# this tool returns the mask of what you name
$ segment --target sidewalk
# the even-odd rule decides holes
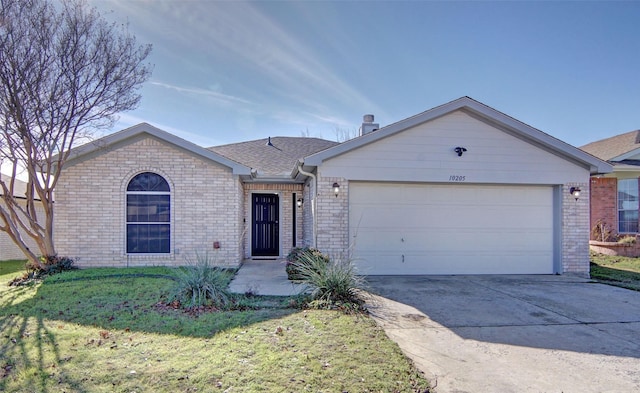
[[[298,284],[294,284],[287,279],[284,260],[245,260],[233,280],[229,286],[229,290],[234,293],[245,293],[250,292],[257,295],[284,296],[290,296],[297,295],[304,291],[304,286]]]

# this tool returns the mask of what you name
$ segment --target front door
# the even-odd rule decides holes
[[[252,226],[252,256],[279,256],[279,196],[275,194],[252,194],[252,205],[253,209]]]

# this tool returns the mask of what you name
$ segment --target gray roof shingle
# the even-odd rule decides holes
[[[262,139],[225,145],[210,147],[208,149],[227,158],[246,166],[257,169],[259,174],[266,175],[290,175],[297,161],[297,160],[339,144],[336,142],[318,138],[302,137],[271,137]]]
[[[640,130],[635,130],[633,131],[607,138],[584,145],[580,149],[597,157],[603,160],[608,161],[614,158],[634,150],[640,148]]]

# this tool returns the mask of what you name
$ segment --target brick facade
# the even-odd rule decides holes
[[[562,237],[561,241],[562,245],[561,255],[562,267],[562,273],[566,273],[588,277],[590,268],[589,259],[589,235],[590,231],[589,212],[590,199],[588,183],[570,183],[564,185],[561,192],[562,198],[562,205],[561,209],[562,219]],[[581,193],[578,201],[569,192],[571,187],[577,187],[581,189]]]
[[[65,168],[56,190],[55,238],[59,254],[75,258],[79,267],[106,266],[183,265],[190,259],[195,259],[195,252],[206,253],[219,265],[237,266],[242,258],[243,244],[242,240],[243,228],[242,186],[239,178],[233,175],[229,168],[199,157],[175,146],[151,137],[129,139],[125,144],[97,152],[94,157]],[[129,182],[136,174],[149,171],[159,174],[167,180],[171,189],[171,253],[155,255],[126,254],[126,188]],[[219,242],[220,248],[214,249],[213,242]]]
[[[347,180],[337,177],[323,177],[321,175],[318,179],[317,224],[317,245],[319,249],[335,258],[342,259],[350,258],[349,223],[349,211],[348,207],[349,193],[349,184]],[[333,185],[334,183],[338,183],[340,187],[338,195],[335,195]]]
[[[590,228],[593,228],[599,221],[605,224],[614,234],[617,233],[617,178],[611,177],[592,177],[590,183],[591,204],[590,213]],[[601,240],[599,239],[594,239],[592,235],[591,240]]]

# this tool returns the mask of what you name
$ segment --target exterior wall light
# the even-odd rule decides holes
[[[333,183],[333,188],[335,196],[337,197],[339,193],[340,185],[336,182]]]
[[[459,157],[463,155],[463,153],[467,151],[467,149],[463,147],[457,146],[459,147],[455,147],[454,150],[457,154]]]
[[[303,198],[298,198],[296,202],[297,207],[300,208],[303,206],[304,200]]]
[[[569,189],[569,193],[573,196],[574,196],[575,200],[577,201],[579,198],[581,191],[579,187],[572,187]]]

